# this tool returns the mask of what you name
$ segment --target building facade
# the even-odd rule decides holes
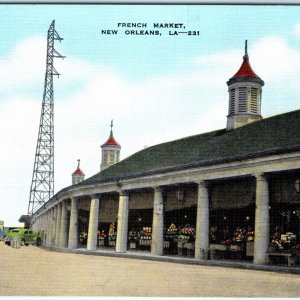
[[[263,119],[261,115],[261,104],[263,80],[256,75],[250,65],[246,46],[242,64],[239,70],[227,83],[229,92],[229,112],[227,118],[227,128],[149,147],[107,168],[102,168],[100,172],[89,178],[60,191],[32,216],[32,228],[40,233],[45,245],[73,249],[85,247],[89,250],[95,250],[99,247],[113,247],[117,253],[136,249],[150,251],[152,255],[187,255],[199,260],[223,258],[252,260],[254,264],[267,264],[270,251],[297,251],[300,234],[300,195],[299,191],[300,171],[300,110],[294,111],[269,118]],[[112,131],[109,140],[113,138]]]

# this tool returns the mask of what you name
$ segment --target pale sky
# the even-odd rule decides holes
[[[55,175],[55,192],[71,184],[71,176],[77,165],[77,159],[81,159],[81,167],[87,178],[100,171],[101,154],[100,147],[109,136],[111,119],[114,119],[114,136],[121,145],[121,160],[147,146],[225,127],[228,105],[227,80],[234,75],[241,65],[244,52],[244,40],[248,39],[248,51],[252,68],[265,82],[262,98],[262,115],[266,117],[300,108],[300,6],[156,5],[7,5],[1,4],[0,9],[0,133],[1,145],[0,149],[2,173],[0,179],[0,220],[4,220],[6,226],[18,225],[18,218],[27,212],[44,85],[46,54],[47,32],[52,20],[56,20],[56,29],[64,41],[55,45],[56,50],[67,57],[64,61],[55,59],[55,67],[62,76],[54,79]],[[156,28],[162,34],[157,36],[137,35],[126,35],[125,30],[153,30],[153,23],[173,23],[184,24],[186,31],[199,31],[199,35],[191,36],[185,34],[169,35],[169,29],[174,33],[174,29]],[[147,23],[147,28],[120,28],[117,23]],[[101,30],[119,30],[117,35],[102,35]]]

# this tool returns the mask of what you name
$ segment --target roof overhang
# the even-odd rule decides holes
[[[33,216],[30,215],[21,215],[21,216],[18,221],[21,223],[27,223],[31,221],[31,217]]]

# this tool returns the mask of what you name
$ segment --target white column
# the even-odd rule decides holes
[[[41,229],[40,225],[41,223],[41,218],[40,215],[37,219],[37,230],[35,230],[39,232]]]
[[[126,252],[127,250],[127,245],[128,225],[128,211],[129,211],[128,207],[129,197],[127,193],[123,191],[121,191],[119,197],[118,221],[117,228],[116,250],[116,252]]]
[[[64,248],[67,247],[68,243],[67,238],[67,233],[68,221],[67,219],[68,215],[67,204],[67,200],[63,200],[62,203],[62,207],[60,225],[60,235],[59,246]]]
[[[52,207],[50,211],[50,218],[49,225],[50,229],[49,242],[49,246],[52,246],[53,236],[54,238],[54,231],[53,233],[54,227],[54,208]]]
[[[52,234],[51,245],[55,245],[56,228],[57,212],[57,206],[54,206],[53,209],[53,213],[52,228]]]
[[[195,258],[199,260],[204,260],[208,259],[209,243],[209,195],[207,186],[204,180],[198,183],[198,192],[197,215],[196,228],[195,251]]]
[[[96,250],[97,248],[97,235],[98,227],[99,207],[99,199],[95,197],[97,196],[92,196],[90,207],[89,225],[88,230],[87,250]]]
[[[60,227],[61,219],[62,205],[60,202],[57,206],[57,210],[56,225],[55,243],[55,246],[59,247],[60,233]]]
[[[37,218],[35,218],[31,220],[31,227],[33,231],[36,231],[37,227]]]
[[[47,212],[44,214],[46,215],[45,222],[45,232],[46,234],[45,239],[45,243],[48,247],[49,243],[49,237],[50,233],[49,226],[50,213],[48,209]]]
[[[71,200],[70,222],[69,231],[69,235],[68,248],[70,249],[74,249],[78,247],[78,201],[74,198],[76,197],[72,197]]]
[[[255,223],[255,227],[254,250],[254,264],[263,264],[267,263],[268,259],[267,254],[267,250],[269,242],[269,197],[268,184],[267,180],[263,174],[258,174],[260,175],[256,175],[256,200]]]
[[[154,190],[154,200],[153,213],[152,234],[151,254],[156,255],[163,255],[163,238],[164,240],[163,233],[164,223],[163,202],[163,191],[161,187],[155,187]]]
[[[47,213],[43,213],[42,218],[42,233],[43,231],[42,240],[42,244],[45,244],[46,242],[46,225],[47,217]]]
[[[52,213],[52,209],[49,209],[47,213],[47,233],[46,242],[47,246],[50,246],[51,244],[51,223]]]
[[[33,231],[38,232],[40,231],[40,225],[39,227],[40,221],[40,217],[37,217],[35,220],[33,225],[32,228]]]

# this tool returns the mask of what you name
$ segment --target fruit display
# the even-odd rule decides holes
[[[140,245],[143,246],[149,246],[151,245],[152,235],[152,228],[150,227],[143,227],[142,233],[140,237]]]
[[[246,240],[249,241],[254,241],[254,231],[249,225],[248,230],[246,234]]]
[[[177,235],[177,230],[178,232],[176,225],[173,223],[168,227],[167,232],[166,234],[171,236],[173,235]]]
[[[98,231],[97,234],[98,240],[98,244],[101,246],[105,245],[105,240],[107,236],[104,230],[100,230],[102,231]]]
[[[188,225],[186,225],[179,230],[179,232],[178,239],[181,240],[185,240],[194,239],[195,237],[195,228],[193,226],[186,224]]]
[[[143,240],[151,240],[152,238],[152,228],[150,227],[143,227],[142,235],[141,235],[140,239]]]
[[[233,234],[233,241],[237,243],[240,243],[244,241],[246,234],[246,233],[245,229],[238,226],[235,230]]]
[[[105,233],[103,229],[102,231],[98,231],[97,234],[99,240],[104,240],[105,239],[107,235]]]
[[[111,223],[113,224],[110,224],[108,235],[108,239],[110,247],[111,246],[115,246],[117,233],[115,229],[116,229],[115,227],[115,223]]]
[[[135,230],[131,230],[130,232],[129,230],[128,236],[128,240],[132,242],[136,242],[139,238],[140,234],[139,231]]]

